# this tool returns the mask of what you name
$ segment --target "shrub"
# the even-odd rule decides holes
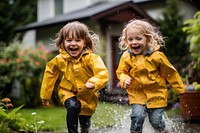
[[[200,11],[197,11],[199,12],[195,12],[197,13],[195,14],[193,19],[186,20],[184,24],[185,24],[184,29],[183,27],[183,31],[187,33],[188,35],[187,37],[190,43],[190,49],[189,49],[191,53],[192,58],[194,62],[194,67],[195,69],[200,70],[200,51],[199,53],[200,49]]]
[[[10,95],[12,90],[12,85],[15,85],[16,82],[19,83],[19,86],[15,86],[15,92],[18,88],[20,93],[19,99],[20,97],[20,102],[23,101],[27,107],[33,107],[37,106],[40,102],[39,97],[39,92],[41,81],[42,76],[44,69],[44,67],[48,59],[48,50],[42,45],[38,45],[38,48],[21,49],[20,44],[15,42],[9,46],[1,49],[0,54],[0,82],[1,82],[0,86],[0,90],[2,93],[2,90],[5,96]]]

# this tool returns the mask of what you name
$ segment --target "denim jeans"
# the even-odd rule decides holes
[[[146,117],[148,114],[150,124],[151,124],[153,128],[157,131],[164,131],[165,129],[165,123],[163,119],[164,108],[155,108],[147,109],[145,105],[137,104],[132,104],[131,122],[131,129],[130,127],[131,133],[142,133],[143,124]]]

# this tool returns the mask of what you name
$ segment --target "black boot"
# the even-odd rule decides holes
[[[85,116],[81,115],[80,117],[79,115],[79,120],[81,129],[81,133],[89,133],[89,129],[91,124],[91,116]]]
[[[80,112],[81,105],[79,101],[78,101],[76,97],[74,97],[67,99],[65,102],[65,106],[67,109],[67,113],[66,120],[68,129],[68,133],[78,133],[78,116]]]

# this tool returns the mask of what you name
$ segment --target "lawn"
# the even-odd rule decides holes
[[[65,108],[57,107],[45,107],[43,108],[30,109],[24,108],[26,109],[21,109],[19,112],[21,113],[22,117],[26,119],[28,124],[31,125],[35,124],[34,123],[34,118],[37,122],[40,121],[44,121],[44,123],[41,127],[42,130],[49,131],[62,131],[66,128],[65,121],[66,110]],[[35,115],[31,115],[34,113],[36,113]]]
[[[41,130],[46,131],[51,131],[66,132],[67,128],[66,127],[66,109],[63,107],[41,107],[43,108],[31,109],[22,109],[19,111],[26,120],[28,120],[28,124],[33,124],[35,118],[38,122],[39,121],[43,120],[45,122],[41,128]],[[124,105],[119,105],[110,103],[100,102],[95,113],[92,118],[92,128],[95,129],[110,127],[120,123],[122,119],[122,117],[129,115],[131,110],[130,106]],[[177,111],[167,111],[167,114],[170,115],[174,115],[178,113]],[[35,112],[37,114],[33,115],[31,114]]]

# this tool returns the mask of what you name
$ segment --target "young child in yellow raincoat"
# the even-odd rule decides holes
[[[164,41],[157,28],[148,22],[143,20],[131,20],[125,27],[122,32],[122,35],[119,39],[119,47],[122,51],[126,50],[121,57],[120,62],[118,68],[116,72],[118,78],[120,82],[121,87],[126,89],[132,109],[131,118],[131,127],[130,129],[131,133],[141,133],[142,131],[144,121],[146,116],[148,115],[150,123],[156,131],[161,132],[166,132],[165,123],[163,119],[163,115],[164,109],[167,105],[168,93],[166,83],[167,80],[179,95],[185,92],[184,85],[180,76],[176,69],[172,65],[168,60],[164,53],[160,52],[159,50],[161,46],[164,46]]]
[[[91,117],[95,110],[97,106],[98,100],[98,91],[103,88],[106,84],[108,80],[108,71],[102,60],[99,55],[93,54],[99,41],[99,39],[97,35],[91,31],[90,32],[88,28],[85,24],[76,21],[67,24],[58,32],[57,37],[54,41],[56,45],[59,49],[60,54],[47,63],[41,87],[40,97],[41,97],[43,105],[49,105],[49,99],[51,99],[52,92],[54,88],[55,83],[58,78],[60,74],[62,74],[62,78],[58,88],[58,94],[62,102],[65,106],[67,110],[67,114],[66,121],[68,129],[68,133],[78,133],[78,119],[80,124],[81,129],[81,133],[88,133],[91,122]]]

